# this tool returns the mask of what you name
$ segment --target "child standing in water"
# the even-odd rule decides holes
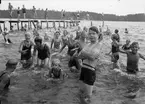
[[[30,35],[31,34],[27,33],[25,35],[25,40],[23,40],[20,44],[19,51],[21,54],[21,60],[23,67],[23,68],[27,68],[31,66],[32,64],[32,50],[34,46],[33,42],[30,40]]]
[[[60,50],[61,44],[62,40],[61,42],[61,38],[59,38],[60,36],[60,34],[57,30],[54,34],[54,38],[52,40],[51,45],[51,49],[55,52]]]
[[[120,68],[119,65],[119,61],[118,63],[119,57],[119,46],[120,44],[118,42],[118,38],[116,34],[113,34],[112,37],[112,41],[111,45],[112,43],[112,48],[110,52],[109,51],[108,56],[112,51],[111,60],[113,63],[113,69],[116,68]]]
[[[97,27],[93,26],[89,28],[89,35],[90,43],[84,46],[84,47],[80,53],[78,54],[78,58],[83,59],[83,62],[80,75],[80,80],[84,83],[80,85],[82,86],[80,86],[82,91],[84,92],[86,96],[84,96],[85,101],[87,102],[91,102],[91,98],[92,94],[93,86],[96,79],[96,74],[95,70],[96,64],[98,60],[100,54],[101,46],[102,46],[100,42],[98,41],[100,40],[99,37],[99,31]]]
[[[38,53],[37,56],[37,65],[35,66],[43,67],[47,67],[49,59],[50,54],[50,50],[48,45],[43,43],[42,42],[42,38],[40,37],[36,37],[34,41],[36,45],[34,47],[33,58],[33,62],[36,55],[36,51]]]
[[[145,58],[142,54],[138,52],[139,48],[139,46],[138,42],[133,42],[131,45],[131,51],[125,51],[125,52],[120,50],[119,52],[123,53],[127,55],[127,65],[126,69],[128,73],[132,74],[136,74],[139,70],[138,63],[139,65],[139,59],[141,58],[145,60]]]

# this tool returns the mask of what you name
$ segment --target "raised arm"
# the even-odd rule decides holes
[[[54,39],[52,39],[51,44],[51,50],[54,42]]]

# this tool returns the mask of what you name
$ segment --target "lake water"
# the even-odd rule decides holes
[[[77,80],[73,77],[76,75],[72,74],[68,74],[72,76],[64,82],[58,85],[54,83],[53,84],[47,83],[43,80],[40,80],[40,76],[39,75],[35,76],[31,73],[33,72],[29,70],[21,70],[23,71],[19,71],[19,77],[13,79],[15,79],[10,88],[10,90],[6,97],[4,99],[5,104],[80,104],[78,100],[75,99],[77,99],[77,95],[76,94],[79,86]],[[131,79],[127,77],[121,76],[117,76],[113,73],[109,71],[111,68],[111,64],[110,59],[109,57],[104,55],[105,53],[109,52],[111,47],[110,44],[111,40],[107,37],[105,37],[104,40],[105,45],[103,46],[102,51],[101,61],[97,62],[99,71],[97,71],[97,78],[95,84],[94,98],[97,99],[95,104],[144,104],[145,102],[145,79],[135,79],[133,78]],[[131,41],[131,42],[135,41],[139,42],[140,48],[139,52],[140,51],[144,56],[145,54],[145,22],[119,22],[105,21],[105,26],[107,25],[113,33],[115,29],[119,29],[119,33],[121,38],[121,41],[123,44],[128,37]],[[18,52],[18,48],[20,43],[24,38],[23,32],[17,32],[13,33],[10,33],[10,36],[14,44],[10,45],[4,45],[3,43],[4,41],[2,36],[0,36],[0,70],[4,70],[5,66],[6,60],[10,58],[20,58],[20,54]],[[120,55],[120,62],[123,69],[125,65],[126,67],[126,56],[121,54]],[[91,23],[90,21],[81,21],[80,26],[82,27],[84,26],[89,27]],[[142,71],[145,70],[145,61],[141,59],[139,63],[139,65]],[[128,92],[135,92],[137,93],[135,98],[131,98],[127,97]],[[93,21],[93,25],[97,26],[102,25],[102,21]],[[39,33],[44,34],[44,31],[48,31],[48,32],[51,36],[52,34],[53,33],[48,30],[44,30]],[[129,33],[127,36],[124,32],[125,28],[128,28]],[[65,70],[66,68],[66,63],[68,62],[64,62],[65,66]],[[9,27],[8,23],[5,27]]]

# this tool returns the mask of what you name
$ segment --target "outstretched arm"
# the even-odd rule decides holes
[[[141,54],[139,53],[140,58],[144,59],[145,61],[145,57]]]

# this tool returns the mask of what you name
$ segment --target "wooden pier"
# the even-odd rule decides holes
[[[56,28],[56,24],[58,24],[58,27],[62,27],[63,28],[76,26],[78,25],[80,21],[76,20],[70,21],[72,20],[53,20],[39,19],[20,19],[22,20],[15,19],[7,20],[9,19],[5,20],[1,20],[0,18],[0,27],[2,31],[3,31],[1,26],[3,26],[3,30],[6,26],[5,23],[8,22],[9,24],[10,30],[14,29],[13,28],[13,24],[16,24],[17,26],[17,30],[20,30],[20,26],[22,28],[24,27],[24,23],[27,24],[28,28],[28,29],[37,28],[38,28],[38,23],[41,28],[44,28],[43,27],[43,24],[46,24],[46,27],[44,27],[45,28],[49,29],[47,28],[53,28],[51,27]],[[52,24],[52,27],[49,26],[49,24]],[[62,26],[60,25],[63,24]]]

